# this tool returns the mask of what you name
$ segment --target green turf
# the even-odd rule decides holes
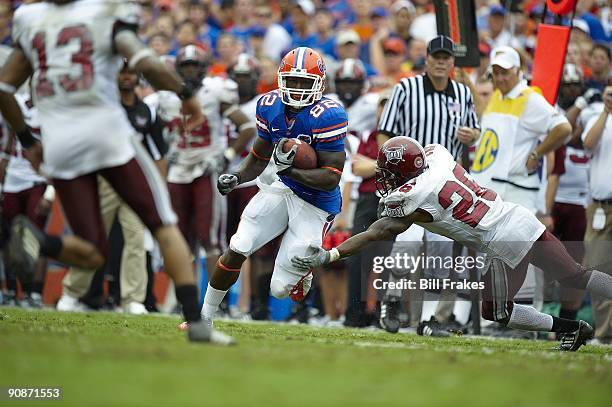
[[[3,307],[0,311],[0,386],[63,386],[65,398],[60,402],[37,402],[30,405],[117,406],[202,406],[329,405],[352,406],[388,405],[417,406],[471,405],[504,406],[585,406],[612,405],[612,353],[610,348],[588,346],[575,353],[560,353],[551,349],[555,343],[539,341],[494,341],[461,337],[434,339],[410,335],[347,329],[322,329],[291,325],[231,323],[216,323],[220,329],[235,336],[239,342],[238,346],[227,348],[187,343],[183,334],[176,330],[178,319],[151,316],[129,317],[116,314],[71,314],[51,312],[31,312]],[[29,403],[0,401],[4,405],[25,406]]]

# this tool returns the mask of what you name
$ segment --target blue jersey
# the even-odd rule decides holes
[[[297,138],[310,144],[315,151],[344,152],[344,139],[346,135],[348,122],[346,112],[341,105],[325,97],[312,105],[302,109],[291,118],[286,115],[285,105],[281,100],[278,91],[271,91],[261,96],[257,103],[256,118],[258,136],[271,143],[276,143],[282,138]],[[338,186],[330,191],[320,191],[301,184],[288,177],[280,176],[281,181],[292,190],[295,194],[309,203],[331,214],[339,214],[341,207],[341,194]]]

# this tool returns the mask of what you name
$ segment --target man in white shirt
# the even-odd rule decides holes
[[[588,121],[582,136],[585,149],[591,154],[590,179],[590,192],[592,200],[587,209],[587,228],[585,236],[587,266],[591,267],[601,265],[600,270],[612,275],[612,261],[610,253],[612,248],[612,182],[610,182],[610,162],[612,158],[612,85],[608,85],[604,90],[603,96],[604,104],[602,112]],[[601,341],[607,343],[612,342],[612,300],[606,300],[593,296],[592,303],[596,326],[595,337]]]

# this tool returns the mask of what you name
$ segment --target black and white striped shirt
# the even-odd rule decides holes
[[[429,77],[425,74],[414,77],[401,79],[395,86],[391,97],[387,102],[378,125],[378,131],[391,137],[400,136],[412,137],[424,146],[428,144],[442,144],[457,159],[461,158],[462,146],[456,135],[456,131],[462,126],[480,129],[474,106],[472,94],[467,86],[450,80],[446,89],[442,91],[436,91]]]

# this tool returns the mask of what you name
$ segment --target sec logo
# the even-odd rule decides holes
[[[486,170],[494,163],[498,153],[499,147],[499,141],[497,133],[491,129],[486,129],[478,146],[472,166],[472,171],[475,173],[479,173]]]

